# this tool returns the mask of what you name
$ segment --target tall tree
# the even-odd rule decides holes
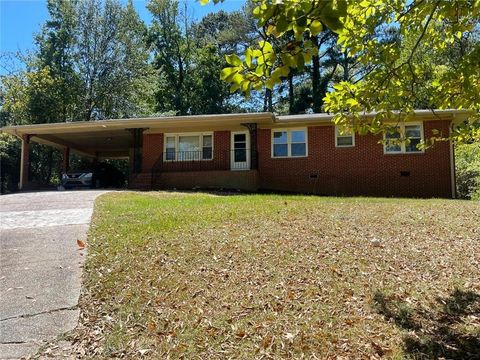
[[[1,77],[1,85],[0,112],[2,125],[88,120],[109,117],[123,117],[150,114],[149,85],[148,77],[153,75],[148,63],[149,55],[145,38],[146,28],[136,12],[131,1],[124,6],[114,0],[85,0],[81,1],[49,0],[47,4],[49,18],[35,39],[37,46],[32,56],[25,60],[26,70]],[[31,170],[32,180],[47,182],[56,177],[59,154],[50,147],[44,147],[36,144],[31,147]],[[12,164],[18,157],[11,155],[12,150],[18,151],[18,147],[11,147],[8,142],[4,142],[6,150],[2,152],[2,162]],[[4,178],[12,187],[12,180]]]
[[[77,65],[83,87],[82,105],[83,119],[88,120],[98,118],[132,116],[135,112],[134,102],[136,87],[136,79],[142,77],[147,58],[146,52],[141,39],[143,28],[142,23],[133,9],[133,5],[129,3],[125,11],[117,0],[105,0],[103,4],[100,0],[83,0],[78,7],[78,28],[76,33]]]
[[[188,78],[190,74],[192,58],[194,53],[191,30],[191,22],[188,18],[186,2],[182,12],[180,11],[178,1],[172,0],[160,0],[156,1],[150,1],[147,6],[154,19],[150,31],[149,36],[154,55],[154,66],[160,71],[160,77],[156,96],[159,111],[172,111],[176,112],[180,115],[186,115],[189,111],[189,89]]]
[[[228,101],[231,96],[228,85],[212,74],[218,74],[226,64],[223,56],[218,52],[218,48],[212,44],[196,49],[195,56],[195,62],[192,67],[188,81],[190,84],[190,107],[189,112],[192,114],[212,114],[229,112],[230,108]]]
[[[238,101],[230,101],[231,95],[228,90],[228,86],[216,75],[226,64],[224,57],[226,53],[232,50],[242,50],[253,43],[254,39],[258,38],[255,27],[252,23],[252,18],[242,11],[230,13],[222,12],[207,15],[197,23],[193,22],[189,17],[187,3],[183,4],[173,0],[150,1],[148,8],[155,18],[149,30],[149,38],[154,59],[153,63],[158,72],[156,97],[157,111],[162,113],[171,112],[180,115],[214,113],[224,113],[230,111],[234,108],[239,111]]]
[[[78,78],[74,68],[74,39],[76,25],[75,2],[64,0],[48,0],[47,7],[50,17],[46,22],[40,34],[36,36],[36,43],[38,47],[38,53],[34,59],[32,66],[40,71],[46,70],[53,81],[44,84],[46,88],[31,98],[33,108],[31,112],[41,118],[35,122],[62,122],[76,120],[76,98],[79,93],[79,85]]]

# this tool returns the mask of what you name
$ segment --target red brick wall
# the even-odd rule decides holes
[[[221,168],[230,169],[230,131],[226,130],[224,131],[214,131],[214,140],[213,138],[214,154],[212,162],[207,161],[201,165],[205,167],[210,165],[212,169],[223,169]],[[163,147],[164,135],[162,132],[161,134],[143,134],[143,149],[142,172],[151,172],[152,167],[164,151]],[[169,166],[172,167],[176,165],[175,163],[170,163]],[[180,168],[182,164],[177,163]]]
[[[215,169],[221,169],[219,168],[230,169],[230,156],[231,138],[230,131],[214,131],[214,137],[213,144],[214,148],[213,165]]]
[[[308,128],[308,157],[289,159],[271,159],[271,129],[258,129],[258,142],[259,170],[255,183],[263,189],[312,193],[328,195],[361,195],[384,196],[436,197],[451,197],[449,144],[445,142],[438,143],[421,154],[383,154],[383,144],[378,144],[379,136],[368,135],[364,136],[356,135],[354,148],[335,148],[334,126],[314,126]],[[144,173],[149,173],[153,165],[163,151],[163,134],[144,134],[142,167]],[[218,169],[223,166],[229,167],[230,131],[214,131],[214,158],[212,168]],[[171,186],[176,180],[184,189],[189,183],[193,187],[198,185],[195,177],[213,177],[213,172],[177,173],[165,179]],[[424,123],[425,137],[430,137],[432,129],[437,129],[448,135],[449,121],[432,121]],[[399,176],[402,171],[409,171],[411,176],[405,177]],[[224,187],[231,187],[227,183]]]
[[[370,135],[364,136],[356,135],[354,148],[335,148],[334,126],[317,126],[308,128],[308,157],[291,159],[271,159],[271,130],[260,129],[258,143],[260,183],[260,188],[277,190],[305,192],[329,195],[365,195],[388,196],[437,197],[451,197],[449,146],[446,142],[438,143],[432,148],[428,149],[422,154],[384,154],[382,144],[377,144],[381,137]],[[448,134],[449,121],[424,122],[425,137],[431,136],[431,129],[437,129]],[[400,171],[410,171],[410,177],[400,177]]]
[[[191,188],[207,189],[211,188],[218,189],[236,189],[246,191],[254,191],[258,190],[258,171],[254,170],[248,171],[239,171],[222,170],[218,171],[202,171],[180,172],[167,172],[160,174],[157,180],[157,184],[158,188],[167,189],[193,189]]]
[[[143,137],[142,162],[142,172],[150,172],[153,166],[163,152],[163,138],[164,138],[163,134],[144,134]]]

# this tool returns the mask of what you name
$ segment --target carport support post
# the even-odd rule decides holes
[[[31,135],[23,135],[21,141],[21,156],[20,173],[19,188],[20,190],[24,188],[28,183],[29,179],[29,170],[30,166],[29,153],[29,147],[30,139]]]
[[[69,163],[70,153],[70,149],[69,147],[65,147],[63,150],[63,155],[62,172],[65,173],[69,170]]]

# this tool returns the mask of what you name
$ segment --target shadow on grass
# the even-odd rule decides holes
[[[375,309],[388,320],[393,322],[401,329],[408,330],[408,334],[404,338],[404,351],[416,359],[436,359],[440,358],[451,359],[480,359],[480,332],[478,328],[480,319],[480,295],[474,292],[456,289],[448,297],[436,299],[437,303],[429,309],[421,308],[413,308],[406,302],[397,299],[393,296],[387,296],[381,292],[377,292],[374,296]]]

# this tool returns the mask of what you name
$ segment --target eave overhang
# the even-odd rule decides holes
[[[261,128],[289,126],[332,125],[333,114],[312,114],[277,116],[272,113],[264,112],[262,113],[219,114],[211,115],[177,116],[88,121],[11,126],[0,128],[1,132],[11,134],[21,138],[28,136],[32,141],[59,148],[69,148],[80,155],[112,158],[119,157],[128,157],[133,144],[132,129],[142,129],[148,133],[203,131],[208,130],[224,130],[244,128],[246,123],[255,123]],[[407,120],[449,120],[455,123],[461,122],[474,112],[467,110],[417,110]],[[377,113],[367,113],[360,116],[373,117]]]

